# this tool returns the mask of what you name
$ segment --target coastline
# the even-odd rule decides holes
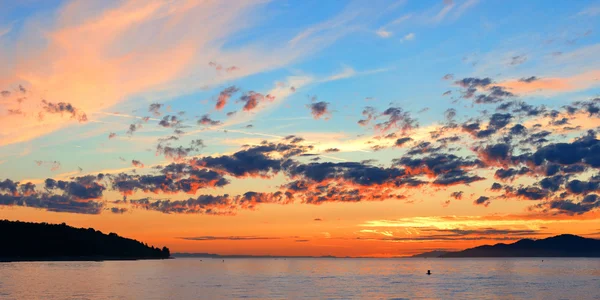
[[[119,257],[97,256],[84,256],[76,257],[66,256],[64,257],[40,258],[19,258],[21,257],[12,258],[0,257],[0,263],[23,262],[66,262],[73,261],[71,262],[95,261],[99,262],[106,261],[126,261],[149,260],[159,260],[174,259],[174,257],[163,258],[157,257]]]

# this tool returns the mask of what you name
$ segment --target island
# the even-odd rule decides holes
[[[120,260],[161,259],[170,258],[170,251],[166,246],[161,249],[146,245],[138,241],[122,237],[114,233],[105,234],[92,228],[77,228],[69,226],[64,223],[60,224],[35,223],[16,221],[0,220],[0,229],[2,245],[0,249],[0,262],[29,261],[87,261]]]
[[[542,239],[523,239],[511,244],[500,243],[493,245],[485,245],[454,252],[440,251],[435,251],[414,255],[413,257],[461,258],[486,257],[600,257],[600,239],[585,238],[580,236],[568,234],[564,234]]]

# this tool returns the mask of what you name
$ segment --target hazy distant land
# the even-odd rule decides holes
[[[600,240],[596,239],[586,238],[580,236],[564,234],[539,240],[523,239],[511,244],[507,244],[501,243],[493,245],[485,245],[454,252],[444,251],[435,251],[427,252],[415,255],[412,257],[428,257],[449,258],[472,257],[600,257]]]

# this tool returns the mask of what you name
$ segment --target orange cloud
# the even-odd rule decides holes
[[[596,86],[600,85],[600,70],[591,71],[582,73],[569,77],[556,77],[542,78],[529,82],[518,80],[510,80],[503,82],[498,85],[506,88],[516,94],[529,94],[533,93],[546,94],[552,94],[568,92],[587,89]]]
[[[0,90],[9,89],[20,84],[27,88],[26,100],[4,99],[0,103],[0,126],[5,128],[0,135],[0,146],[30,140],[77,123],[58,116],[46,117],[40,122],[35,116],[41,110],[40,101],[69,103],[90,116],[112,107],[134,95],[157,97],[155,92],[160,91],[162,96],[192,92],[206,86],[213,86],[225,81],[285,65],[309,51],[310,47],[300,49],[285,45],[277,48],[251,44],[239,49],[221,50],[222,41],[245,26],[250,26],[249,22],[238,22],[264,1],[237,1],[233,3],[194,0],[176,1],[138,1],[131,0],[113,4],[78,1],[71,2],[60,9],[51,25],[41,24],[39,20],[28,20],[23,33],[11,49],[0,49],[0,64],[13,67],[0,70]],[[235,72],[216,73],[207,71],[214,67],[207,64],[214,59],[236,66]],[[8,110],[21,111],[22,114],[3,115]]]

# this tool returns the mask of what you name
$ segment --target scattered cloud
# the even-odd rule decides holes
[[[414,40],[415,36],[415,34],[414,33],[410,33],[406,35],[401,39],[402,42],[406,41],[410,41]]]

